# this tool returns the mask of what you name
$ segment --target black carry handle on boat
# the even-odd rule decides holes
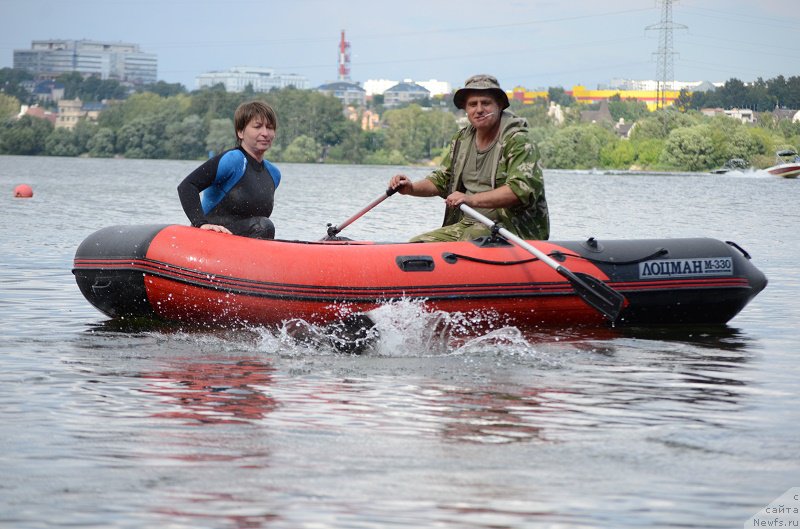
[[[603,314],[613,323],[617,320],[625,302],[624,296],[600,280],[590,275],[578,272],[574,273],[558,263],[546,254],[515,235],[465,204],[460,204],[461,211],[495,231],[507,239],[515,243],[535,256],[568,280],[577,294],[590,306]]]
[[[335,226],[328,224],[327,231],[327,236],[321,240],[329,240],[334,238],[345,228],[389,197],[396,193],[397,189],[388,188],[384,193],[374,200],[360,211],[340,224]]]

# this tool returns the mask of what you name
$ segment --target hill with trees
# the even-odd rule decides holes
[[[31,116],[17,117],[20,104],[34,103],[33,95],[23,87],[33,82],[27,73],[7,68],[0,70],[0,154],[183,159],[200,160],[235,145],[232,118],[235,108],[246,100],[261,99],[274,106],[278,116],[278,134],[268,158],[278,162],[377,164],[435,164],[464,118],[447,99],[426,100],[397,108],[384,108],[377,97],[369,110],[380,114],[380,128],[362,131],[359,119],[366,109],[351,111],[357,122],[346,117],[339,99],[316,92],[291,88],[262,93],[228,93],[220,86],[188,93],[181,85],[161,82],[131,92],[117,82],[66,74],[56,80],[64,86],[64,98],[78,98],[85,102],[108,101],[96,122],[81,120],[73,130],[54,128],[51,122]],[[628,139],[618,135],[612,124],[581,123],[580,112],[588,107],[577,104],[563,89],[550,88],[548,98],[527,106],[513,101],[511,111],[529,120],[532,137],[539,143],[545,167],[565,169],[620,169],[706,171],[720,166],[732,158],[743,158],[757,168],[772,165],[775,150],[800,147],[800,124],[776,117],[772,110],[781,105],[800,109],[800,77],[778,78],[746,85],[734,78],[713,92],[683,93],[674,107],[650,113],[642,102],[614,98],[607,103],[613,119],[635,124]],[[746,124],[725,116],[707,117],[698,110],[709,106],[725,108],[751,108],[759,111],[757,124]],[[563,108],[564,120],[558,124],[548,113],[551,100]]]

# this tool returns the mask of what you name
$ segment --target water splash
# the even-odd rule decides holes
[[[286,320],[278,330],[261,329],[262,350],[281,356],[324,356],[340,354],[356,354],[392,357],[427,357],[451,355],[536,355],[537,350],[519,328],[503,324],[501,316],[492,311],[462,313],[437,310],[427,305],[424,301],[403,299],[387,303],[365,314],[346,314],[340,322],[326,325],[317,325],[301,319]]]

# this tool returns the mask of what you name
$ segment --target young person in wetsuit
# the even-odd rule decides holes
[[[273,210],[275,192],[280,182],[281,174],[278,168],[264,158],[264,154],[271,146],[276,134],[277,117],[273,109],[265,102],[251,101],[240,105],[235,111],[234,120],[237,147],[208,160],[187,176],[178,186],[178,194],[183,208],[192,225],[203,229],[261,239],[274,239],[275,227],[269,218]]]

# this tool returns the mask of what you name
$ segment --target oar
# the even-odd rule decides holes
[[[359,218],[375,207],[387,198],[396,193],[397,189],[387,188],[385,192],[357,213],[340,224],[335,226],[328,224],[327,231],[327,236],[321,240],[333,239],[340,232]]]
[[[613,322],[617,320],[625,301],[624,296],[600,280],[588,274],[577,272],[573,273],[540,250],[536,248],[465,204],[460,204],[461,211],[490,228],[509,240],[526,250],[551,267],[568,280],[577,294],[589,305],[600,312]]]

